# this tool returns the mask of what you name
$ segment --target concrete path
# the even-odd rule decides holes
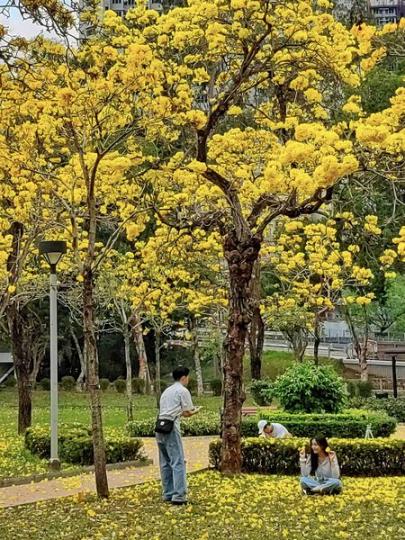
[[[66,478],[62,478],[25,485],[0,488],[0,508],[36,502],[74,495],[82,497],[85,493],[95,491],[94,474],[83,474],[82,475]],[[153,460],[153,465],[135,468],[130,468],[108,472],[108,480],[110,489],[129,486],[159,479],[158,453],[154,437],[143,439],[145,452],[149,458]],[[208,451],[209,443],[214,437],[189,437],[183,439],[188,472],[194,472],[206,468],[208,464]]]

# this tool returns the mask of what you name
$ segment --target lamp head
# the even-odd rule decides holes
[[[57,265],[67,250],[65,241],[40,241],[39,244],[39,252],[44,258],[48,263],[53,271],[55,270]]]

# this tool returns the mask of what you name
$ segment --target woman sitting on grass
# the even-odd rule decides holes
[[[342,483],[340,479],[340,470],[336,454],[328,449],[328,440],[324,437],[317,437],[310,441],[310,450],[309,455],[304,447],[300,453],[300,459],[301,477],[300,482],[303,494],[307,495],[318,494],[339,494],[342,490]]]

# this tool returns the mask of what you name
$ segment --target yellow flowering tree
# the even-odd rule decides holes
[[[139,7],[127,16],[126,24],[109,15],[109,23],[126,35],[127,31],[140,32],[153,50],[153,55],[169,67],[163,93],[156,102],[156,114],[166,113],[166,119],[156,133],[156,142],[166,148],[169,155],[164,166],[149,175],[154,186],[153,200],[162,221],[177,228],[199,228],[219,231],[229,272],[229,320],[226,340],[224,426],[222,469],[227,472],[240,471],[240,414],[244,397],[242,389],[242,367],[246,335],[252,317],[251,292],[252,272],[260,252],[266,228],[278,216],[295,217],[313,212],[330,199],[335,183],[360,169],[353,144],[339,128],[333,128],[327,105],[328,89],[338,88],[340,83],[355,86],[360,80],[355,62],[370,55],[358,49],[357,38],[335,21],[328,11],[332,7],[329,1],[276,2],[243,0],[217,0],[210,2],[192,0],[186,8],[175,9],[160,17]]]
[[[297,359],[301,360],[308,342],[309,333],[314,336],[314,359],[317,364],[320,339],[320,325],[327,313],[336,309],[344,300],[344,291],[354,291],[349,300],[363,306],[370,303],[374,295],[366,290],[366,286],[370,284],[373,274],[371,270],[362,266],[356,257],[361,248],[354,244],[345,245],[339,227],[334,219],[321,222],[307,223],[303,220],[286,222],[282,225],[273,245],[266,247],[268,263],[278,286],[276,292],[264,299],[264,309],[266,316],[271,322],[284,331],[292,343]],[[365,224],[366,230],[369,225],[368,219]],[[376,233],[373,227],[370,233]]]
[[[144,187],[142,176],[154,160],[154,156],[143,151],[144,138],[153,125],[148,114],[148,104],[153,103],[155,89],[161,76],[158,63],[150,62],[144,46],[134,44],[126,49],[101,39],[90,41],[79,50],[70,52],[61,45],[38,38],[28,45],[24,58],[6,75],[14,84],[12,98],[23,101],[13,133],[15,139],[9,157],[13,170],[9,173],[12,179],[29,178],[33,184],[32,193],[45,192],[52,202],[56,218],[53,224],[49,211],[46,220],[50,238],[55,234],[66,239],[74,260],[78,280],[82,285],[84,342],[87,376],[87,386],[90,391],[97,492],[102,496],[108,496],[98,374],[98,364],[94,320],[95,309],[94,294],[95,277],[107,254],[121,234],[134,235],[134,227],[140,232],[144,226],[144,209],[140,201]],[[108,241],[100,241],[101,230],[107,232]]]

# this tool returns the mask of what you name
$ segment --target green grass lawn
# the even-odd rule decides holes
[[[72,498],[0,510],[0,539],[5,540],[25,539],[36,540],[114,540],[122,538],[133,540],[281,540],[285,538],[289,540],[313,539],[342,540],[349,539],[392,540],[404,537],[405,497],[405,478],[345,478],[343,494],[335,497],[304,497],[299,493],[298,478],[257,475],[242,475],[235,477],[224,477],[214,471],[190,476],[190,504],[186,507],[174,507],[160,502],[160,485],[156,482],[113,491],[110,500],[100,501],[92,495]]]
[[[263,354],[262,365],[262,376],[274,380],[288,369],[294,362],[294,357],[291,352],[277,351],[267,351]],[[343,374],[343,363],[338,360],[334,360],[322,357],[320,359],[320,364],[333,366],[337,372],[341,375]],[[251,381],[250,372],[250,367],[248,362],[245,362],[244,369],[244,377],[245,381]]]

